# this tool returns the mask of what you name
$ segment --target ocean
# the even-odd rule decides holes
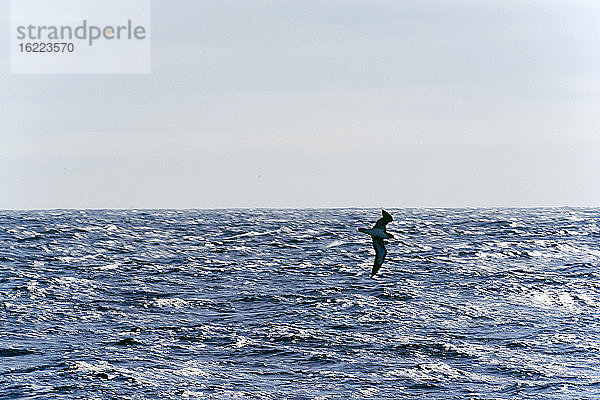
[[[600,399],[600,209],[548,208],[544,209],[387,209],[395,219],[386,229],[396,237],[387,241],[387,259],[374,279],[368,278],[375,254],[369,237],[356,231],[359,227],[370,228],[381,215],[380,209],[98,210],[0,211],[0,399]]]

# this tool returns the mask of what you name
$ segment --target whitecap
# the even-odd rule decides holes
[[[196,399],[197,398],[206,398],[207,394],[206,394],[202,392],[195,391],[191,391],[186,389],[181,393],[181,397],[187,399],[192,398]],[[203,388],[206,386],[200,383],[200,387]]]
[[[118,263],[113,263],[111,264],[103,265],[96,267],[97,270],[101,270],[101,271],[118,269],[121,265]]]
[[[541,291],[543,292],[536,292],[532,293],[532,300],[536,303],[541,304],[539,305],[549,306],[553,304],[554,303],[552,299],[548,293]]]
[[[186,367],[179,370],[173,372],[177,375],[189,377],[209,377],[211,374],[199,368],[193,367]]]
[[[115,371],[111,364],[103,360],[98,360],[95,364],[89,363],[85,361],[76,361],[70,369],[74,371],[80,372],[86,374],[95,374],[104,373],[109,380],[115,377],[114,373]]]
[[[330,248],[334,247],[339,246],[345,243],[345,241],[340,240],[336,240],[330,243],[325,246],[326,248]]]
[[[578,293],[577,296],[580,299],[584,302],[587,306],[596,307],[598,306],[598,302],[591,296],[585,293]]]
[[[238,336],[240,337],[237,337],[235,342],[232,345],[232,347],[238,349],[254,343],[253,340],[247,337],[243,336]]]
[[[182,308],[187,306],[188,302],[180,298],[158,298],[153,301],[153,305],[160,308]]]
[[[558,298],[559,302],[565,307],[573,310],[577,308],[574,299],[567,293],[563,293],[558,296]]]

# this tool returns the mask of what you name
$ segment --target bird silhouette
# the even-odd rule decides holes
[[[373,277],[379,270],[385,259],[387,251],[384,245],[384,239],[394,238],[394,236],[386,232],[386,225],[393,220],[392,216],[384,210],[382,210],[382,218],[379,218],[372,229],[359,228],[357,231],[368,234],[372,237],[373,245],[376,254],[370,277]]]

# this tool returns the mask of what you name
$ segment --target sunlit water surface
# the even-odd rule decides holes
[[[162,399],[386,399],[409,398],[436,399],[591,399],[600,397],[600,209],[389,209],[396,220],[387,227],[397,238],[388,242],[388,258],[375,280],[368,277],[374,253],[368,236],[357,232],[357,227],[371,227],[381,210],[327,209],[319,210],[169,210],[0,212],[0,398],[28,399]]]

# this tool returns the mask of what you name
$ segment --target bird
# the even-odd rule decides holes
[[[394,238],[394,236],[386,231],[386,225],[393,220],[392,216],[384,210],[382,210],[382,217],[377,221],[372,229],[358,228],[359,232],[368,234],[372,237],[373,245],[376,255],[370,277],[372,278],[379,270],[384,261],[387,251],[384,245],[384,239]]]

